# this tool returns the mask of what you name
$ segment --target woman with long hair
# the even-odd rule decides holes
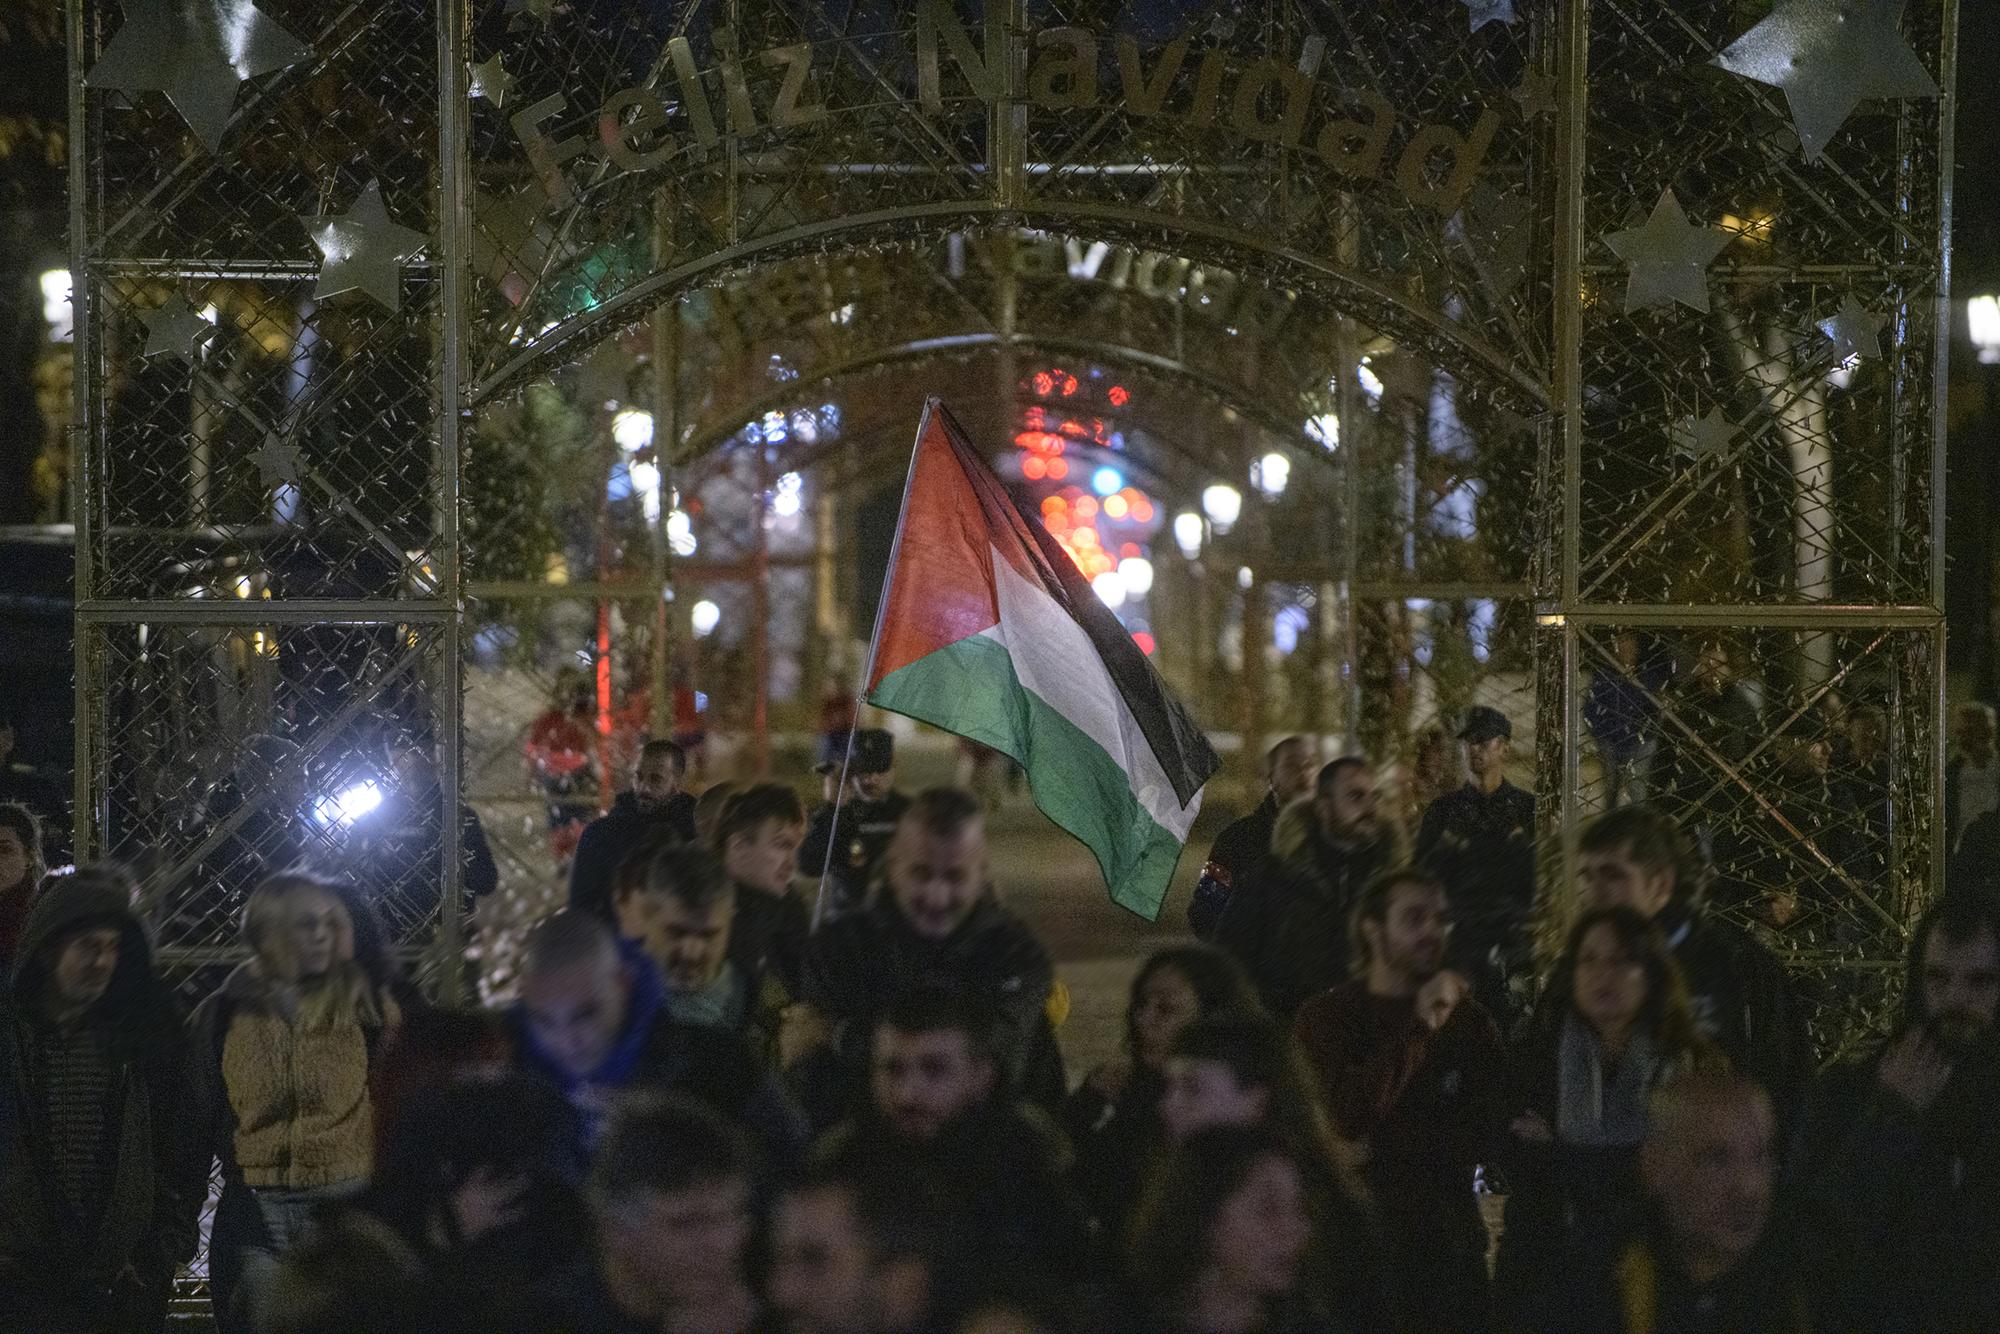
[[[1297,1151],[1275,1128],[1221,1125],[1198,1130],[1181,1143],[1159,1173],[1141,1205],[1130,1253],[1134,1314],[1146,1330],[1217,1334],[1341,1329],[1347,1327],[1317,1307],[1306,1280],[1316,1228],[1310,1207],[1309,1169]]]
[[[1260,1128],[1274,1135],[1294,1153],[1303,1181],[1314,1227],[1307,1273],[1317,1301],[1343,1328],[1378,1329],[1392,1326],[1384,1260],[1367,1194],[1359,1179],[1352,1148],[1337,1138],[1330,1115],[1314,1090],[1303,1056],[1292,1036],[1261,1014],[1221,1014],[1189,1024],[1173,1041],[1160,1106],[1160,1119],[1168,1142],[1177,1147],[1216,1127]]]
[[[1124,1055],[1093,1070],[1065,1103],[1063,1119],[1076,1153],[1078,1188],[1106,1233],[1119,1233],[1125,1226],[1151,1161],[1164,1149],[1166,1138],[1159,1105],[1166,1086],[1165,1073],[1176,1037],[1193,1022],[1219,1014],[1260,1012],[1261,1008],[1249,979],[1232,957],[1210,946],[1190,945],[1159,949],[1142,963],[1132,982],[1126,1007]]]
[[[383,1037],[398,1025],[401,1010],[386,986],[356,957],[355,926],[337,888],[308,874],[289,872],[267,878],[252,891],[245,906],[241,936],[252,954],[195,1013],[193,1061],[199,1095],[194,1111],[202,1146],[222,1164],[224,1185],[211,1241],[211,1277],[218,1326],[226,1332],[253,1327],[258,1297],[278,1256],[303,1235],[319,1206],[350,1194],[365,1182],[372,1166],[374,1126],[369,1081]]]
[[[1510,1190],[1495,1282],[1504,1325],[1517,1325],[1536,1308],[1551,1285],[1563,1282],[1578,1243],[1588,1243],[1638,1198],[1637,1157],[1654,1089],[1691,1069],[1718,1070],[1725,1064],[1694,1026],[1678,965],[1657,926],[1627,907],[1608,907],[1587,912],[1576,922],[1546,986],[1516,1060],[1518,1107],[1505,1167]]]

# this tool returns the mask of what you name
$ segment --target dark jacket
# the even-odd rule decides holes
[[[443,840],[437,813],[448,807],[435,784],[403,790],[357,824],[354,842],[343,860],[345,869],[369,893],[392,934],[401,939],[422,928],[441,903],[440,873]],[[473,900],[491,894],[498,887],[498,871],[480,819],[469,803],[456,803],[459,821],[460,890]]]
[[[755,1059],[742,1036],[717,1028],[675,1023],[665,1014],[663,988],[657,969],[635,944],[621,941],[621,953],[633,977],[624,1028],[596,1069],[583,1079],[570,1075],[539,1047],[523,1007],[516,1006],[508,1012],[520,1069],[555,1086],[577,1110],[585,1148],[594,1147],[604,1129],[607,1096],[630,1089],[650,1088],[681,1093],[703,1101],[728,1120],[745,1126],[771,1163],[780,1168],[795,1160],[806,1133],[802,1120],[774,1081]]]
[[[1732,1067],[1760,1081],[1770,1093],[1781,1124],[1789,1127],[1815,1067],[1805,1017],[1781,962],[1745,931],[1681,904],[1669,905],[1657,921],[1680,966],[1696,1028],[1728,1058]]]
[[[1347,982],[1350,974],[1349,915],[1353,902],[1370,878],[1398,861],[1395,839],[1385,831],[1358,847],[1334,842],[1322,829],[1314,804],[1308,799],[1288,806],[1276,819],[1268,857],[1251,879],[1241,881],[1216,931],[1215,943],[1239,959],[1271,1013],[1285,1022],[1311,997]]]
[[[995,1006],[999,1014],[999,1048],[1009,1077],[1019,1087],[1048,1032],[1047,1004],[1054,980],[1053,962],[1026,923],[988,897],[954,933],[941,941],[925,937],[910,927],[894,901],[885,900],[829,925],[812,937],[805,951],[800,997],[839,1026],[837,1041],[851,1063],[863,1059],[875,1020],[897,996],[918,985],[935,984],[960,989]]]
[[[1440,1030],[1418,1019],[1412,999],[1373,997],[1360,979],[1308,1001],[1298,1012],[1293,1031],[1316,1074],[1340,1135],[1368,1145],[1367,1177],[1391,1255],[1399,1257],[1391,1272],[1398,1305],[1410,1329],[1484,1329],[1488,1317],[1487,1234],[1473,1190],[1474,1166],[1490,1161],[1507,1114],[1506,1055],[1492,1017],[1474,1000],[1463,1000]]]
[[[1733,1270],[1708,1284],[1696,1287],[1674,1261],[1662,1225],[1642,1210],[1627,1211],[1634,1221],[1607,1229],[1566,1281],[1546,1290],[1543,1303],[1507,1327],[1532,1334],[1800,1334],[1817,1329],[1848,1329],[1846,1325],[1817,1321],[1798,1267],[1794,1244],[1776,1227]]]
[[[1881,1055],[1831,1068],[1818,1079],[1804,1113],[1789,1175],[1798,1192],[1816,1289],[1827,1295],[1829,1321],[1844,1329],[1879,1331],[1966,1331],[1992,1327],[2000,1304],[2000,1120],[2000,1052],[1991,1041],[1982,1057],[1960,1062],[1938,1100],[1922,1114],[1883,1088],[1877,1079]]]
[[[154,971],[148,938],[117,887],[77,880],[57,883],[39,897],[29,917],[0,1024],[0,1327],[61,1330],[68,1327],[131,1328],[156,1307],[163,1313],[167,1285],[176,1267],[194,1254],[197,1218],[207,1183],[187,1149],[181,1103],[187,1051],[179,1008]],[[61,1039],[40,1015],[52,945],[77,930],[100,925],[117,926],[123,938],[111,986],[83,1021],[98,1036],[110,1071],[104,1138],[111,1154],[101,1205],[92,1217],[76,1217],[54,1177],[48,1060]]]
[[[1211,939],[1237,891],[1255,880],[1269,854],[1279,809],[1276,793],[1269,791],[1253,811],[1226,826],[1215,838],[1188,907],[1188,924],[1198,938]]]
[[[878,867],[897,826],[911,801],[902,792],[892,791],[875,803],[850,797],[839,806],[837,829],[833,803],[823,803],[813,810],[798,859],[799,873],[817,883],[825,873],[828,919],[853,911],[866,904]]]
[[[1608,760],[1622,760],[1633,756],[1649,738],[1657,709],[1649,692],[1641,682],[1605,664],[1594,671],[1582,704],[1583,718],[1602,755]]]
[[[654,837],[692,843],[698,838],[694,822],[695,798],[685,792],[674,795],[664,811],[652,815],[641,810],[635,793],[619,793],[611,809],[585,828],[575,849],[568,889],[570,906],[587,909],[609,917],[613,910],[614,879],[619,865],[643,844]]]
[[[1062,1125],[1076,1154],[1075,1183],[1095,1225],[1106,1242],[1122,1242],[1147,1179],[1167,1153],[1166,1131],[1158,1107],[1166,1085],[1160,1074],[1138,1066],[1115,1097],[1108,1097],[1086,1082],[1070,1095],[1062,1109]]]
[[[1444,883],[1454,915],[1454,951],[1464,953],[1476,971],[1488,951],[1497,946],[1508,952],[1525,948],[1527,929],[1536,905],[1537,854],[1534,797],[1504,780],[1494,792],[1486,795],[1470,782],[1434,801],[1423,816],[1414,852],[1416,861]]]

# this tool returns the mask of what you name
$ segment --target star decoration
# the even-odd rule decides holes
[[[274,431],[266,435],[256,454],[256,461],[263,484],[272,491],[287,486],[297,489],[300,485],[300,460],[296,449]]]
[[[1531,121],[1556,109],[1557,103],[1553,81],[1530,69],[1524,76],[1522,84],[1510,94],[1519,107],[1523,119]]]
[[[131,0],[125,22],[84,80],[87,87],[133,95],[153,91],[163,92],[197,138],[212,154],[218,152],[243,82],[313,58],[313,50],[258,9],[250,0]]]
[[[1681,452],[1692,456],[1698,463],[1713,459],[1722,459],[1737,433],[1737,426],[1717,406],[1701,417],[1688,416],[1678,420],[1673,427],[1674,442]]]
[[[143,360],[162,355],[178,355],[194,362],[203,343],[217,333],[216,327],[191,307],[177,292],[156,308],[139,316],[147,329],[147,339],[140,355]]]
[[[469,92],[471,97],[488,99],[496,108],[502,107],[506,96],[513,86],[514,76],[505,70],[501,55],[497,53],[485,62],[470,66],[470,76]]]
[[[1900,19],[1905,0],[1783,0],[1771,15],[1724,49],[1711,63],[1735,74],[1783,90],[1807,161],[1820,159],[1829,141],[1863,100],[1937,97],[1939,89],[1901,32]]]
[[[1624,311],[1629,314],[1646,307],[1677,302],[1704,313],[1711,309],[1705,271],[1733,237],[1728,232],[1691,224],[1670,188],[1663,193],[1645,225],[1609,234],[1604,241],[1631,268]]]
[[[1476,33],[1489,24],[1498,23],[1511,25],[1517,22],[1514,0],[1462,0],[1467,9],[1470,31]]]
[[[1847,293],[1836,313],[1816,326],[1833,344],[1842,362],[1853,358],[1880,356],[1880,336],[1887,323],[1886,317],[1863,306],[1852,293]]]
[[[420,251],[428,241],[424,233],[391,222],[382,199],[379,182],[370,181],[347,214],[301,219],[323,260],[314,296],[324,299],[355,291],[361,291],[393,312],[400,309],[401,263]]]

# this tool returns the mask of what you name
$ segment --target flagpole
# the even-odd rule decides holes
[[[879,639],[888,597],[898,564],[917,458],[934,412],[939,405],[937,397],[927,397],[913,445],[900,504],[896,528],[874,619],[867,659],[854,700],[853,719],[843,751],[839,780],[834,799],[827,850],[817,888],[810,929],[815,933],[823,923],[826,904],[826,890],[839,829],[838,819],[847,788],[848,774],[861,712],[874,671],[879,649]]]

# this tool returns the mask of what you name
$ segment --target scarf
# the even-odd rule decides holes
[[[1634,1032],[1612,1076],[1607,1081],[1601,1043],[1585,1021],[1573,1012],[1565,1017],[1559,1049],[1556,1139],[1565,1144],[1599,1146],[1631,1146],[1644,1139],[1648,1098],[1658,1072],[1659,1058],[1651,1035]]]

